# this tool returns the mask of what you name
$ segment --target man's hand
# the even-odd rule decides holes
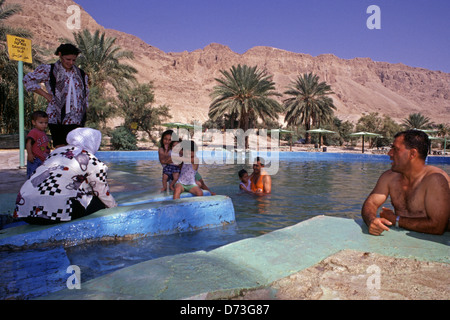
[[[391,226],[392,224],[392,222],[385,218],[381,217],[382,218],[375,218],[370,222],[369,227],[369,232],[370,234],[378,236],[382,234],[383,231],[389,231],[389,228],[386,226]]]
[[[390,209],[383,207],[382,206],[382,210],[380,213],[380,217],[385,219],[389,221],[392,224],[390,225],[395,225],[396,219],[397,217],[394,212]]]

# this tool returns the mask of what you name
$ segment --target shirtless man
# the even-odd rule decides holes
[[[253,173],[251,176],[251,191],[257,194],[270,194],[272,185],[271,176],[264,172],[264,160],[257,156],[256,161],[253,165]]]
[[[361,211],[363,219],[369,228],[369,233],[373,235],[379,235],[384,231],[389,231],[388,227],[393,225],[410,230],[424,233],[437,234],[442,234],[446,231],[450,216],[450,179],[447,173],[436,167],[424,164],[428,152],[429,138],[424,132],[417,130],[409,130],[397,134],[391,149],[388,154],[392,162],[391,169],[382,174],[373,190],[364,203]],[[395,211],[383,207],[378,218],[377,213],[378,208],[385,202],[389,195]]]

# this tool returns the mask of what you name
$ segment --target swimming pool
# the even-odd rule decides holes
[[[236,223],[222,227],[168,235],[147,237],[130,241],[112,242],[96,244],[85,244],[65,249],[71,264],[79,266],[83,273],[83,281],[144,261],[164,256],[201,250],[207,251],[232,242],[266,233],[292,225],[318,215],[329,215],[358,220],[360,216],[361,205],[374,186],[381,173],[391,167],[388,156],[345,154],[293,152],[291,153],[280,153],[278,173],[272,177],[272,194],[261,197],[238,192],[239,181],[237,173],[242,167],[252,173],[250,164],[219,164],[201,165],[199,170],[209,188],[218,194],[227,195],[232,199],[236,216]],[[121,190],[146,190],[158,192],[161,187],[161,166],[158,162],[156,152],[106,153],[97,154],[110,168],[109,178],[112,189]],[[432,159],[431,163],[450,173],[450,165]]]

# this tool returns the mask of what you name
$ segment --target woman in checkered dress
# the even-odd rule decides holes
[[[94,156],[100,146],[101,136],[100,131],[89,128],[78,128],[68,133],[67,140],[69,145],[55,149],[45,161],[23,185],[17,197],[14,215],[18,218],[23,218],[26,222],[34,224],[47,224],[68,221],[87,215],[104,208],[118,206],[110,192],[107,182],[107,166]]]

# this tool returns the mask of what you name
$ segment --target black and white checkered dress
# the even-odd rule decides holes
[[[108,207],[115,207],[117,204],[109,191],[109,187],[106,180],[108,168],[105,164],[89,152],[84,150],[78,154],[74,153],[75,148],[70,146],[66,146],[53,151],[41,166],[37,168],[34,174],[24,184],[21,188],[16,201],[16,205],[15,216],[19,218],[34,217],[49,219],[56,221],[70,221],[74,200],[78,201],[85,209],[88,206],[94,196],[96,196]]]

